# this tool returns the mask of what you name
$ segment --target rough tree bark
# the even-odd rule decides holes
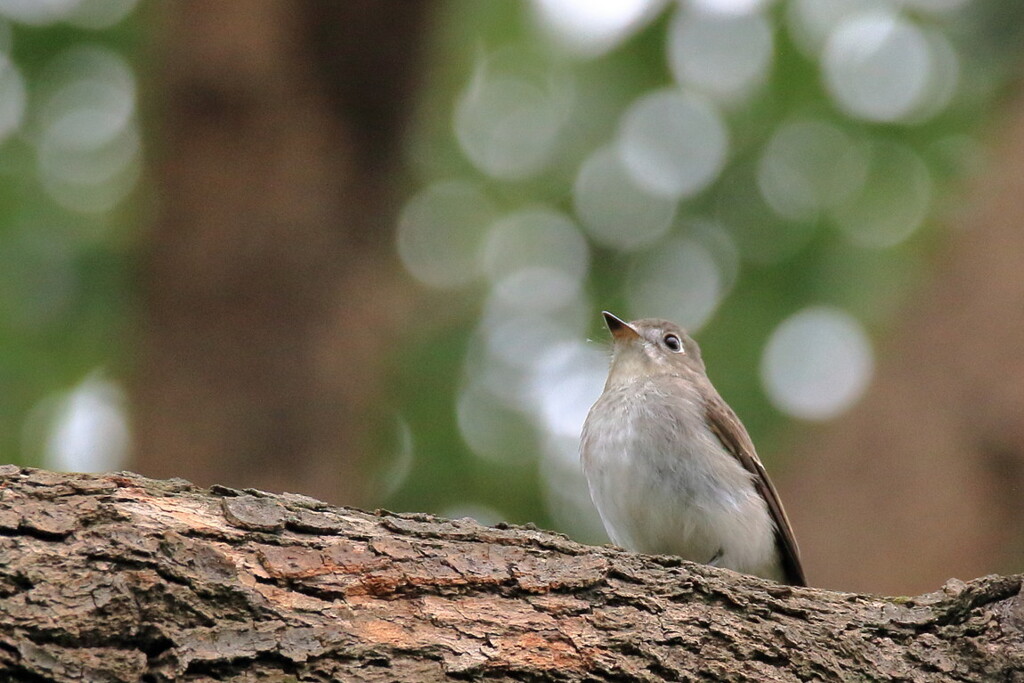
[[[159,126],[155,189],[159,202],[142,269],[145,287],[140,358],[132,395],[138,448],[131,466],[153,476],[183,475],[201,482],[306,491],[333,501],[366,502],[357,460],[388,415],[377,413],[387,368],[382,340],[406,324],[415,295],[393,249],[393,222],[403,130],[413,104],[423,40],[428,36],[430,0],[347,0],[200,2],[161,3],[153,8],[161,68],[153,101]]]
[[[586,547],[557,534],[521,527],[482,527],[473,522],[332,507],[308,497],[217,488],[202,490],[182,480],[154,481],[133,474],[67,475],[8,466],[0,467],[0,670],[7,681],[332,680],[403,681],[471,680],[646,681],[669,680],[796,681],[817,680],[1024,681],[1024,602],[1021,576],[987,577],[966,584],[952,580],[938,592],[913,598],[888,598],[792,588],[668,557],[640,556],[609,547]]]

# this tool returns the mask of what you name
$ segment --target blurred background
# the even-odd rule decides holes
[[[677,319],[701,342],[711,378],[748,427],[790,513],[813,586],[897,594],[934,590],[947,578],[1024,571],[1024,100],[1019,98],[1024,6],[1014,0],[329,0],[161,3],[132,0],[0,0],[0,460],[64,470],[103,471],[128,468],[153,476],[306,493],[335,503],[537,524],[588,542],[606,542],[577,464],[581,422],[602,388],[609,350],[599,313]]]

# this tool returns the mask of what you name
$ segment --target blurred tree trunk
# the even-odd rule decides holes
[[[390,338],[408,309],[409,291],[392,249],[395,178],[405,120],[411,109],[430,4],[424,0],[321,0],[293,3],[278,0],[252,0],[245,2],[175,2],[155,7],[159,92],[152,94],[157,116],[155,184],[158,211],[142,267],[145,292],[140,360],[134,388],[136,455],[132,467],[153,476],[184,476],[200,482],[300,491],[330,500],[361,501],[353,474],[370,433],[379,426],[381,416],[373,412]]]
[[[812,585],[858,591],[909,594],[953,576],[968,578],[991,572],[1021,569],[1024,558],[1024,100],[1012,107],[1013,117],[992,140],[997,158],[975,186],[970,214],[951,218],[957,228],[935,265],[932,283],[915,295],[879,350],[875,380],[867,395],[851,413],[811,435],[796,451],[790,476],[781,483],[802,549]]]

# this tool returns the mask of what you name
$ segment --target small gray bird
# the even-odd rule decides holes
[[[582,430],[581,459],[592,497],[612,542],[624,548],[643,553],[676,555],[682,558],[795,585],[806,585],[795,538],[776,491],[760,461],[745,428],[708,379],[698,346],[679,326],[665,320],[645,319],[628,323],[605,311],[603,315],[615,340],[612,361],[604,391],[590,411]]]

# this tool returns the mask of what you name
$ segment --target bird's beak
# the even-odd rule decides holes
[[[607,311],[603,311],[603,315],[610,331],[616,341],[623,341],[637,339],[640,337],[639,333],[631,326],[626,322]]]

